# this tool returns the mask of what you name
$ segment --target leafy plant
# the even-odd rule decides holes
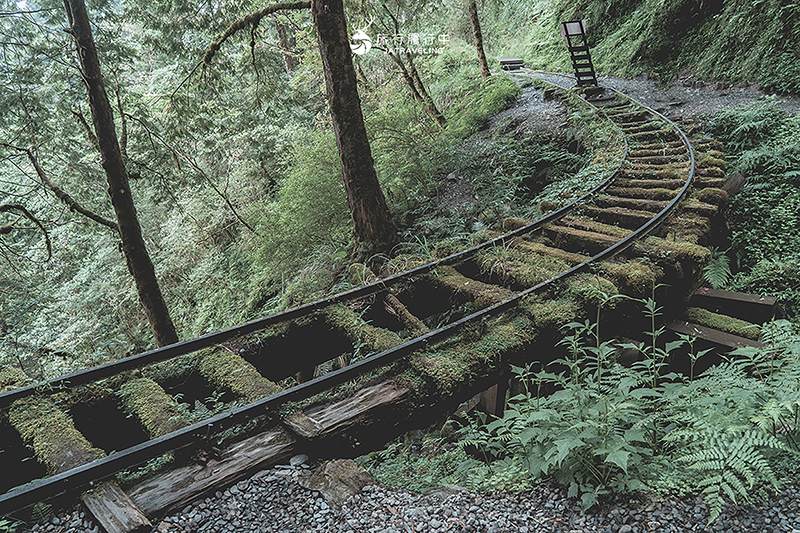
[[[711,257],[709,262],[703,269],[703,279],[715,289],[721,289],[728,283],[731,277],[730,261],[726,254],[728,251],[722,251],[715,247],[710,247]]]
[[[625,368],[614,361],[615,347],[609,342],[600,342],[594,323],[570,323],[562,343],[569,355],[538,371],[535,364],[511,368],[525,391],[511,399],[502,419],[474,421],[464,430],[462,446],[476,448],[484,459],[467,458],[453,475],[458,482],[479,491],[521,490],[550,475],[569,488],[568,495],[578,497],[584,510],[594,507],[605,494],[649,489],[661,492],[698,493],[705,497],[711,508],[710,522],[718,517],[726,500],[751,502],[766,497],[767,489],[779,487],[788,457],[800,453],[800,339],[786,320],[766,329],[765,336],[775,342],[765,353],[750,347],[733,352],[728,360],[695,378],[694,366],[709,350],[696,352],[689,336],[663,345],[660,340],[663,329],[656,324],[661,308],[651,299],[643,301],[645,315],[651,319],[650,342],[633,346],[645,356]],[[689,377],[667,372],[667,359],[678,348],[688,348],[692,369]]]
[[[15,533],[18,529],[24,525],[22,522],[4,517],[0,517],[0,533]]]
[[[446,484],[446,480],[455,470],[458,464],[465,460],[466,456],[462,449],[440,437],[424,438],[418,443],[401,441],[393,443],[384,450],[372,453],[358,460],[380,483],[393,486],[400,486],[423,494]]]

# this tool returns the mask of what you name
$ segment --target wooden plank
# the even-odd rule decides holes
[[[213,458],[204,464],[193,464],[179,467],[166,472],[157,474],[131,488],[128,492],[133,502],[145,513],[150,515],[167,513],[203,496],[219,487],[229,485],[275,463],[279,462],[292,455],[296,442],[284,429],[275,428],[232,445],[221,452],[218,458]]]
[[[664,325],[667,329],[678,333],[687,334],[710,342],[722,347],[731,348],[747,347],[747,346],[760,348],[765,346],[763,343],[710,328],[681,320],[671,320]]]
[[[107,533],[141,533],[151,531],[153,526],[144,514],[120,487],[114,482],[103,482],[95,490],[85,493],[82,497],[82,501]]]
[[[691,296],[690,305],[707,309],[711,311],[732,316],[754,323],[764,323],[776,317],[782,317],[783,313],[775,297],[753,294],[742,293],[706,288],[700,288]]]
[[[391,382],[383,382],[376,385],[366,387],[356,392],[352,397],[330,404],[312,407],[304,411],[305,418],[294,418],[283,420],[289,427],[300,436],[306,438],[320,438],[335,433],[345,431],[354,426],[367,424],[374,416],[376,411],[391,409],[407,400],[411,393],[410,389],[399,386]]]

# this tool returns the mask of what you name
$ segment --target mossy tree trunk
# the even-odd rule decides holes
[[[398,240],[396,229],[390,219],[385,197],[379,185],[366,131],[358,93],[355,71],[352,60],[342,0],[313,0],[311,6],[314,25],[317,31],[319,47],[323,65],[328,101],[332,118],[348,202],[353,222],[353,230],[357,245],[368,245],[371,251],[388,251]]]
[[[475,0],[471,0],[468,5],[468,9],[473,30],[474,41],[477,51],[482,78],[484,81],[490,76],[490,72],[484,50],[483,43],[483,39],[479,21],[477,4]]]
[[[64,0],[70,27],[68,31],[76,42],[81,71],[86,86],[98,148],[102,156],[101,163],[107,178],[109,195],[115,211],[124,254],[129,271],[134,279],[139,297],[158,346],[163,346],[179,341],[158,283],[154,268],[143,239],[115,127],[112,109],[105,89],[84,0]]]

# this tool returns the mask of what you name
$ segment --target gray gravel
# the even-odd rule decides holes
[[[582,517],[573,500],[565,497],[564,491],[549,484],[541,484],[532,491],[520,494],[479,495],[455,487],[424,495],[380,486],[369,486],[351,498],[339,509],[330,506],[318,492],[305,489],[296,480],[309,472],[307,466],[279,465],[186,507],[155,524],[154,532],[168,533],[235,532],[300,533],[312,532],[427,533],[464,532],[487,533],[513,532],[616,533],[667,533],[697,531],[740,533],[800,533],[800,490],[794,487],[786,488],[768,503],[758,507],[739,507],[731,505],[707,530],[708,508],[700,499],[673,501],[620,501],[607,504],[598,512]],[[80,507],[33,526],[31,532],[97,533],[102,531]]]
[[[674,119],[701,121],[716,111],[736,109],[755,103],[764,103],[771,100],[780,108],[793,115],[800,112],[800,96],[778,96],[765,93],[755,86],[731,86],[725,83],[708,84],[697,80],[690,76],[685,78],[676,79],[667,86],[662,86],[644,76],[631,79],[600,76],[597,81],[601,86],[615,89],[636,99]],[[554,76],[538,73],[536,76],[561,86],[573,86],[575,81],[559,76]]]

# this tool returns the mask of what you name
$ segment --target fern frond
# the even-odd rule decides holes
[[[714,247],[710,247],[711,257],[709,262],[703,269],[703,279],[711,285],[715,289],[719,289],[723,287],[727,284],[731,277],[730,261],[726,254],[727,251],[722,251]]]

